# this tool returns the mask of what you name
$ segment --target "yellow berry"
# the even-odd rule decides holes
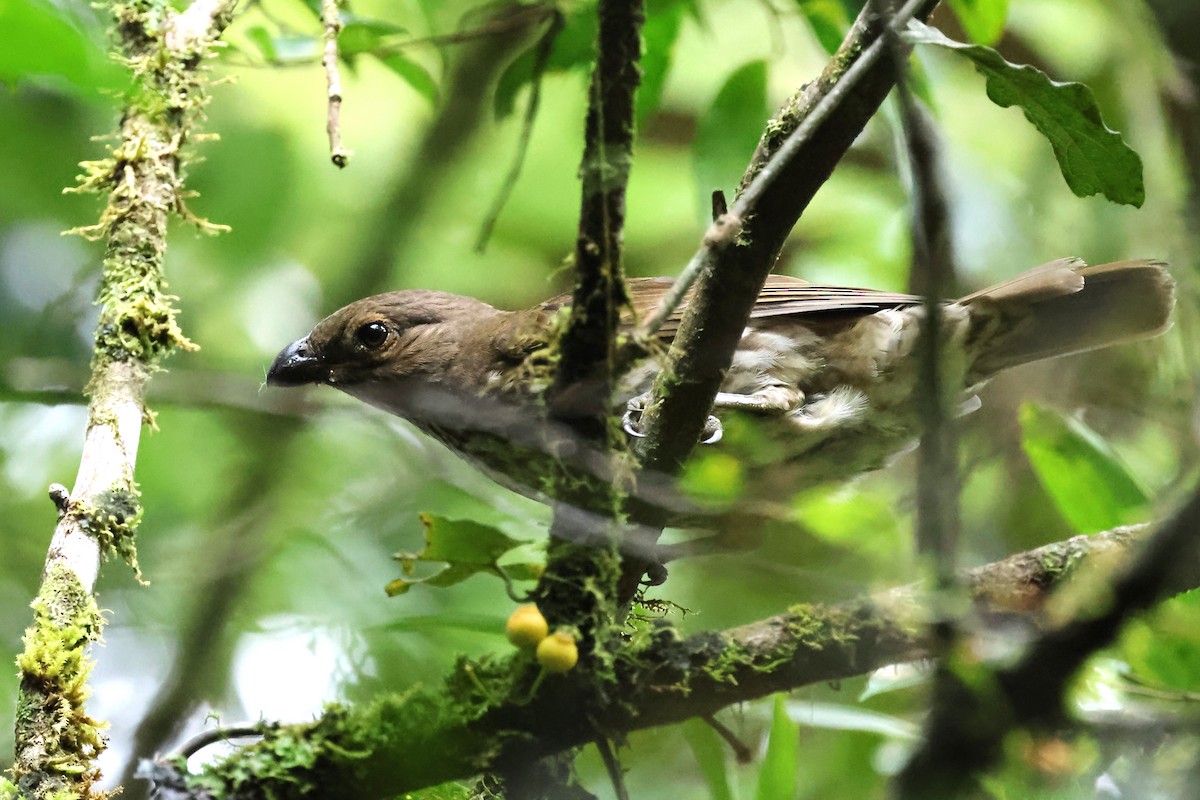
[[[578,661],[578,650],[574,639],[571,634],[560,630],[546,637],[538,644],[536,654],[537,661],[547,672],[556,673],[564,673],[572,669]]]
[[[506,622],[506,636],[513,645],[520,647],[532,646],[536,645],[545,639],[548,633],[548,624],[536,605],[528,604],[517,607]]]

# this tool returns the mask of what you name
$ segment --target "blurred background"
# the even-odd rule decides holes
[[[538,548],[545,538],[548,510],[496,486],[406,424],[330,391],[283,392],[261,386],[274,354],[343,302],[381,290],[420,287],[472,294],[502,308],[526,306],[569,287],[579,190],[577,176],[594,8],[587,2],[564,4],[565,26],[549,61],[525,162],[483,254],[475,247],[519,148],[535,42],[546,26],[493,32],[495,7],[463,2],[357,0],[347,10],[342,137],[353,156],[345,171],[330,166],[325,133],[325,77],[314,57],[321,23],[297,0],[259,0],[244,5],[211,72],[214,81],[204,131],[220,136],[191,146],[191,210],[232,230],[213,237],[176,222],[166,264],[185,332],[201,350],[174,356],[150,388],[158,428],[144,435],[137,471],[146,512],[138,540],[146,588],[119,562],[105,566],[97,590],[109,622],[97,651],[90,713],[111,723],[106,779],[116,783],[134,758],[168,750],[214,722],[311,719],[328,700],[355,700],[437,679],[460,653],[508,652],[502,625],[513,605],[499,580],[482,575],[447,590],[422,587],[389,599],[382,588],[401,573],[392,553],[420,549],[420,512],[484,521]],[[1068,254],[1096,263],[1133,256],[1168,260],[1182,289],[1175,327],[1160,339],[1008,372],[983,393],[984,408],[962,421],[964,560],[974,565],[1055,540],[1165,514],[1197,478],[1195,304],[1200,144],[1193,43],[1200,40],[1200,10],[1187,0],[1010,0],[1000,53],[1093,88],[1106,121],[1143,157],[1147,202],[1139,209],[1071,195],[1045,141],[1017,110],[992,106],[970,64],[945,52],[917,51],[919,93],[937,126],[960,280],[964,293]],[[56,516],[46,486],[73,482],[86,422],[83,403],[102,246],[61,232],[96,220],[101,199],[69,194],[80,161],[104,155],[101,137],[115,130],[123,71],[105,55],[104,20],[84,3],[0,0],[0,519],[0,662],[15,658]],[[731,193],[771,111],[825,64],[819,20],[845,21],[854,11],[836,0],[649,0],[645,78],[625,240],[630,275],[674,275],[696,250],[715,187]],[[753,552],[681,562],[651,595],[671,602],[671,617],[687,632],[751,622],[798,602],[835,600],[911,581],[914,459],[908,458],[846,486],[802,492],[790,500],[798,524],[775,531]],[[910,257],[906,176],[892,105],[874,120],[799,223],[777,270],[817,282],[904,290]],[[802,755],[791,767],[796,798],[880,797],[913,737],[923,700],[921,670],[901,669],[795,693],[781,707],[799,728]],[[1200,602],[1184,595],[1130,626],[1122,642],[1090,667],[1076,689],[1081,710],[1187,708],[1200,694]],[[1097,736],[1069,743],[1065,760],[1030,751],[995,780],[1018,796],[1093,797],[1099,779],[1140,784],[1150,796],[1179,796],[1198,746],[1170,736],[1130,753]],[[632,735],[624,756],[634,797],[750,796],[763,779],[761,761],[738,766],[702,724]],[[723,721],[761,756],[773,714],[770,700],[723,712]],[[0,670],[0,768],[11,764],[15,669]],[[589,749],[579,763],[588,790],[611,796],[600,760]],[[933,21],[956,39],[967,35],[944,9]]]

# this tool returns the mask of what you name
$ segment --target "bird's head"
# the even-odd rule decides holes
[[[320,321],[306,336],[292,343],[278,354],[268,373],[267,384],[286,387],[315,383],[327,384],[398,414],[398,397],[393,396],[417,380],[443,384],[457,372],[455,367],[469,360],[480,327],[505,314],[476,299],[440,292],[412,290],[375,295],[349,304]]]

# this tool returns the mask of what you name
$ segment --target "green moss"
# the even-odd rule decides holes
[[[93,763],[106,746],[101,724],[86,714],[84,706],[89,694],[87,683],[93,663],[87,656],[87,646],[99,639],[103,621],[94,600],[68,568],[54,563],[48,570],[37,598],[33,601],[34,621],[24,634],[24,648],[17,660],[21,682],[16,725],[16,754],[13,773],[23,787],[32,787],[31,796],[40,800],[59,797],[97,797],[90,789],[99,774]]]
[[[136,579],[144,585],[136,551],[136,535],[143,513],[139,498],[141,493],[132,485],[128,487],[116,486],[95,496],[91,502],[77,501],[72,503],[69,512],[77,518],[82,528],[98,542],[104,555],[115,552],[134,570]]]

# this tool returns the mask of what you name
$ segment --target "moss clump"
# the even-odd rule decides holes
[[[104,556],[114,552],[132,568],[139,583],[145,584],[137,557],[136,546],[136,533],[141,521],[143,512],[136,486],[131,485],[127,487],[114,487],[98,494],[90,501],[77,501],[72,503],[69,512],[77,518],[82,529],[97,540]]]
[[[57,564],[50,566],[38,595],[33,602],[34,620],[24,635],[24,649],[17,659],[21,679],[16,728],[16,759],[12,772],[23,795],[38,799],[97,797],[90,788],[100,775],[93,762],[106,746],[101,724],[86,714],[83,706],[90,693],[87,683],[93,663],[87,656],[87,646],[100,638],[103,620],[94,600],[68,568]]]

